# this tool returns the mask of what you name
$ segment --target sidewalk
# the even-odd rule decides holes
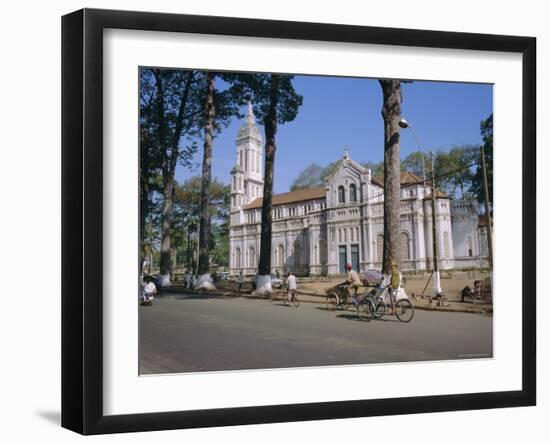
[[[493,310],[493,305],[491,304],[467,301],[462,303],[458,294],[453,296],[452,294],[446,295],[442,306],[441,307],[439,301],[434,299],[431,304],[427,293],[423,299],[419,296],[413,297],[411,292],[406,289],[409,299],[413,304],[415,309],[433,311],[470,313],[485,314],[492,314]],[[251,285],[243,285],[242,290],[238,291],[237,284],[233,282],[222,281],[216,284],[217,288],[215,291],[208,291],[204,290],[196,291],[185,289],[180,286],[173,286],[163,289],[163,293],[173,293],[186,292],[196,294],[205,294],[223,297],[241,297],[255,299],[270,299],[274,301],[282,301],[286,293],[284,290],[274,290],[270,297],[266,297],[254,295]],[[307,284],[299,285],[298,293],[300,297],[300,302],[311,303],[324,304],[326,295],[324,291],[325,287],[333,286],[336,282],[332,281],[329,282],[314,282]]]

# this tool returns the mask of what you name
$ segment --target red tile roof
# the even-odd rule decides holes
[[[277,194],[273,195],[273,206],[310,200],[325,198],[326,194],[325,187],[317,187],[313,188],[307,188],[285,193]],[[257,198],[244,207],[244,209],[253,209],[262,207],[263,199],[261,198]]]
[[[447,194],[437,189],[436,190],[436,199],[439,198],[450,198]],[[432,194],[430,193],[424,198],[425,200],[430,199],[432,198]]]
[[[422,177],[410,172],[401,172],[401,176],[400,181],[402,185],[422,184],[423,180]],[[377,174],[372,176],[372,182],[377,185],[383,187],[384,185],[384,174]]]

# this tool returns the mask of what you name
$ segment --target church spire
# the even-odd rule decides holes
[[[253,107],[251,101],[249,100],[247,104],[247,110],[246,119],[247,123],[254,124],[255,124],[256,120],[253,111]]]

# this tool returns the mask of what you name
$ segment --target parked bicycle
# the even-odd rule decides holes
[[[357,316],[360,320],[369,321],[374,319],[375,307],[371,300],[365,298],[356,297],[358,298],[351,297],[350,292],[350,285],[345,283],[341,283],[326,290],[326,308],[328,311],[343,310],[348,310],[353,306],[356,312]]]

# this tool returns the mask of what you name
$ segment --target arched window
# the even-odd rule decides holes
[[[256,260],[255,251],[253,247],[250,247],[249,250],[249,261],[248,266],[251,267],[255,267],[256,265]]]
[[[241,268],[241,252],[240,248],[237,247],[235,251],[235,267],[237,268]]]
[[[405,232],[401,232],[400,235],[400,242],[401,256],[402,260],[410,260],[409,234]]]
[[[277,265],[281,267],[284,266],[285,259],[284,254],[284,247],[283,245],[279,245],[277,250],[278,256]]]
[[[342,185],[338,187],[338,203],[345,203],[345,189]]]
[[[320,239],[319,242],[319,264],[324,265],[328,264],[327,263],[327,259],[328,255],[327,244],[325,239]]]
[[[443,235],[443,244],[444,258],[450,258],[450,247],[449,236],[448,232],[444,232]]]
[[[357,200],[357,190],[356,185],[352,183],[350,186],[349,191],[349,201],[352,202],[356,202]]]
[[[383,259],[383,250],[384,238],[382,234],[381,234],[377,236],[376,245],[376,255],[377,261],[381,262]]]
[[[299,243],[297,241],[294,245],[294,264],[295,266],[299,266],[301,263],[301,247]]]

